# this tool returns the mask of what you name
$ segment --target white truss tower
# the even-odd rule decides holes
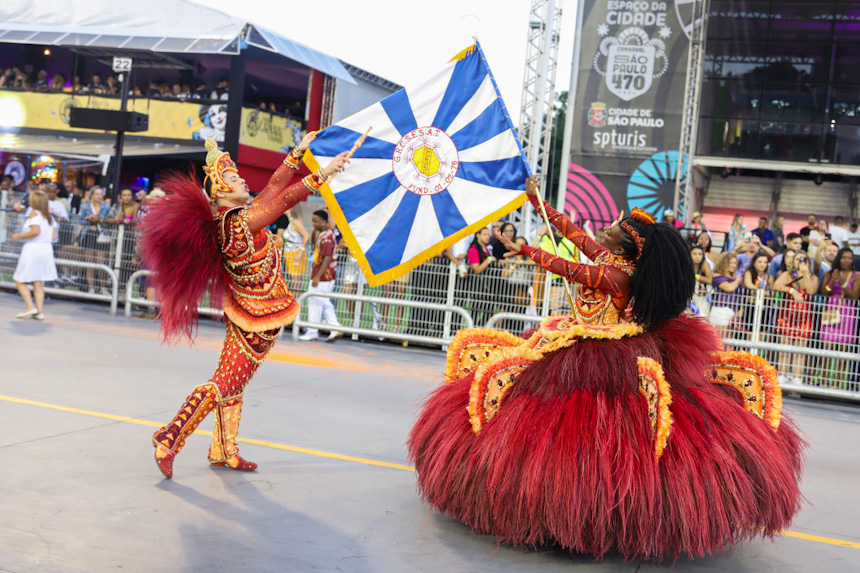
[[[529,29],[523,90],[520,136],[530,166],[541,182],[541,193],[543,196],[550,157],[550,145],[555,107],[555,77],[558,59],[558,51],[562,11],[558,0],[532,0],[529,21]],[[519,215],[517,223],[521,235],[531,238],[533,214],[530,205],[526,205]]]
[[[693,166],[696,144],[698,120],[706,35],[709,0],[677,0],[683,4],[692,5],[692,16],[688,27],[690,40],[688,55],[679,155],[679,163],[676,176],[674,200],[674,210],[685,222],[689,223],[691,214],[689,207],[692,197],[694,173]]]

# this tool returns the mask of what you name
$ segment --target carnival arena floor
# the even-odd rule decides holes
[[[639,564],[612,554],[602,561],[549,548],[529,552],[506,547],[428,509],[417,497],[415,476],[406,459],[404,443],[423,396],[440,382],[445,357],[440,351],[342,340],[336,344],[279,342],[247,390],[241,433],[241,453],[261,466],[252,474],[212,468],[207,463],[208,434],[193,437],[175,463],[173,481],[164,480],[154,464],[150,434],[170,419],[189,391],[213,371],[223,336],[220,324],[203,320],[196,346],[168,348],[159,343],[157,323],[109,316],[105,306],[48,300],[45,322],[14,319],[22,304],[16,294],[0,293],[0,572],[171,572],[222,571],[468,572],[643,571],[860,571],[860,407],[798,399],[785,400],[811,444],[802,489],[808,501],[789,531],[777,538],[737,547],[732,552],[701,559]],[[211,431],[208,419],[200,428]]]

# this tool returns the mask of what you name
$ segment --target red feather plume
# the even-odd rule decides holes
[[[193,174],[172,173],[163,178],[162,183],[166,196],[153,204],[149,212],[140,224],[141,238],[140,243],[142,259],[146,267],[154,272],[150,283],[155,287],[160,305],[159,315],[164,342],[172,343],[184,336],[193,341],[198,321],[198,303],[208,291],[213,304],[220,305],[225,283],[225,275],[222,265],[217,230],[218,225],[209,202],[198,179]]]

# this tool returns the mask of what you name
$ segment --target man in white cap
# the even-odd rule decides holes
[[[676,218],[673,209],[666,209],[663,214],[663,218],[662,222],[667,223],[676,229],[680,229],[684,226],[684,222]]]

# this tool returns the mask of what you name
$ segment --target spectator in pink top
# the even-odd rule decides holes
[[[664,222],[670,225],[676,229],[680,229],[683,228],[684,224],[681,220],[676,218],[673,209],[666,209],[663,214],[663,218],[662,222]]]
[[[467,257],[471,270],[468,279],[468,290],[471,294],[472,304],[472,315],[476,327],[484,326],[488,318],[492,315],[492,311],[496,302],[492,294],[492,282],[488,277],[491,266],[495,264],[496,259],[492,255],[488,246],[490,242],[490,231],[486,227],[476,232],[472,244],[467,253]]]

